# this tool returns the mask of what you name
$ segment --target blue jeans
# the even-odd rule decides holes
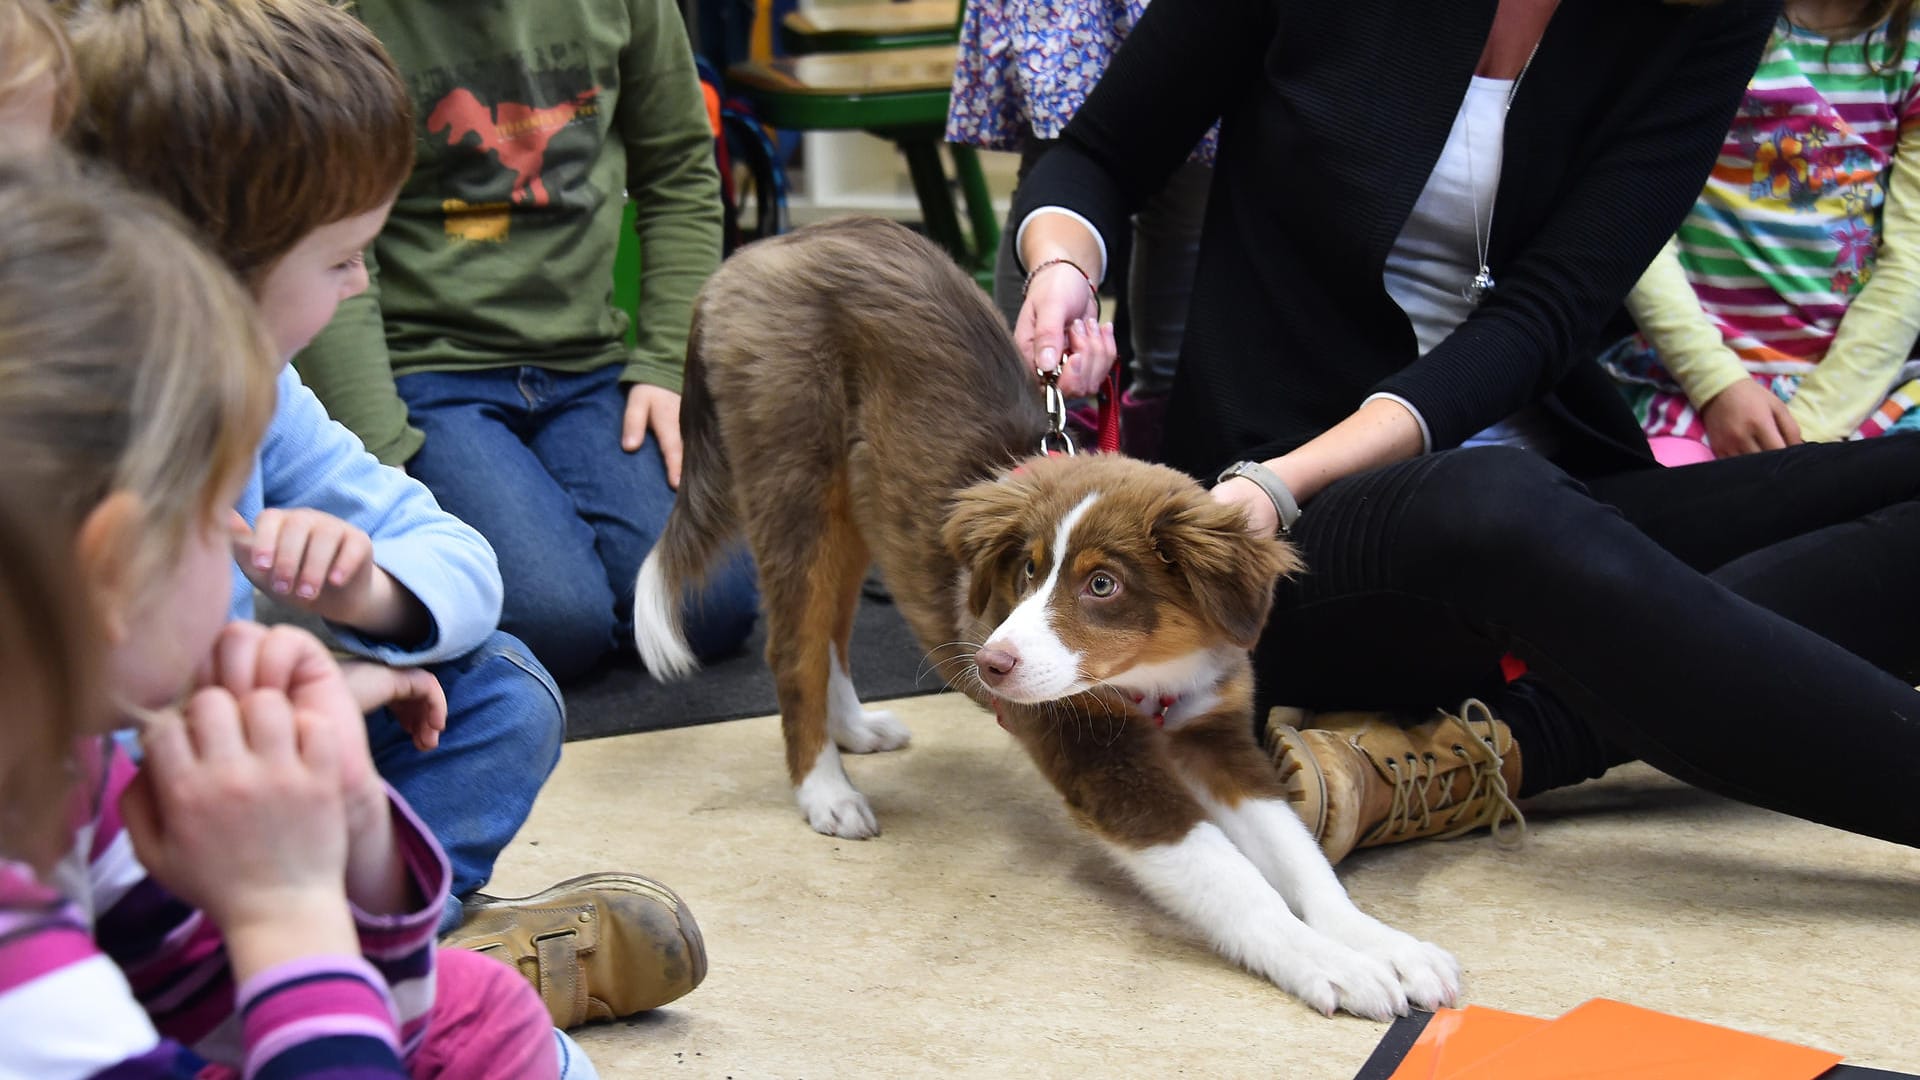
[[[378,772],[404,797],[445,850],[452,866],[452,893],[440,927],[443,934],[460,922],[460,901],[487,882],[499,854],[523,825],[537,794],[559,759],[565,728],[562,698],[552,679],[521,642],[498,631],[472,653],[429,669],[440,681],[448,702],[448,724],[437,749],[423,752],[414,748],[407,732],[383,708],[367,715],[370,746]]]
[[[663,529],[674,498],[657,445],[650,434],[637,452],[625,452],[619,443],[627,395],[616,366],[574,375],[532,367],[410,374],[396,384],[426,442],[406,468],[431,490],[443,507],[479,530],[496,549],[506,588],[501,628],[521,638],[562,683],[585,672],[616,649],[632,648],[634,585],[639,566]],[[737,651],[751,630],[759,602],[751,564],[743,553],[711,571],[704,594],[691,599],[684,620],[687,641],[697,655],[705,659]]]

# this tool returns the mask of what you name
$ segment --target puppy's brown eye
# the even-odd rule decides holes
[[[1030,557],[1025,564],[1023,572],[1026,579],[1030,580],[1036,576],[1037,572],[1037,561]]]
[[[1093,597],[1102,599],[1109,598],[1117,592],[1119,587],[1117,581],[1111,576],[1105,573],[1096,573],[1089,578],[1087,585],[1087,591]]]

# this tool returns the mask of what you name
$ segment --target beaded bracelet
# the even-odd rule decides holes
[[[1080,274],[1088,287],[1095,306],[1095,321],[1099,319],[1101,305],[1098,290],[1088,273],[1077,263],[1065,257],[1056,257],[1041,262],[1028,272],[1022,286],[1022,297],[1026,296],[1034,279],[1043,271],[1056,265],[1067,265]]]

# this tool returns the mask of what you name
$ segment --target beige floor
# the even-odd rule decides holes
[[[884,836],[864,843],[818,837],[796,815],[783,774],[777,719],[768,718],[572,745],[521,837],[503,860],[493,891],[528,891],[589,868],[631,868],[656,875],[679,889],[700,917],[712,968],[701,989],[664,1011],[579,1034],[606,1077],[836,1078],[841,1077],[1351,1077],[1386,1027],[1350,1017],[1326,1019],[1207,952],[1145,903],[1066,820],[1054,796],[994,722],[959,698],[935,696],[892,705],[916,732],[912,748],[851,763],[850,771],[881,814]],[[1357,903],[1387,922],[1445,945],[1464,962],[1471,1002],[1545,1017],[1600,995],[1842,1052],[1855,1064],[1920,1072],[1920,853],[1729,804],[1635,767],[1533,806],[1529,841],[1510,852],[1483,838],[1364,852],[1342,874]]]

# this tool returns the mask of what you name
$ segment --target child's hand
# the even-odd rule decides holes
[[[384,822],[387,812],[385,787],[371,759],[362,710],[340,666],[317,637],[291,624],[268,627],[249,622],[233,622],[225,626],[216,640],[203,684],[220,687],[239,700],[256,689],[274,690],[285,695],[308,716],[307,738],[326,740],[346,804],[350,824],[357,831],[368,826],[368,817]]]
[[[318,510],[262,510],[251,530],[237,512],[230,521],[235,556],[247,578],[258,588],[292,605],[327,617],[327,610],[349,605],[369,590],[375,568],[372,559],[372,542],[368,534],[347,522]]]
[[[238,696],[217,685],[196,691],[182,715],[165,713],[143,730],[144,766],[122,797],[121,808],[138,859],[161,883],[206,913],[226,936],[238,976],[304,955],[358,952],[343,886],[349,836],[336,741],[319,735],[333,720],[310,686],[290,695],[283,690],[259,688]]]
[[[1717,457],[1723,458],[1799,444],[1803,441],[1798,424],[1784,403],[1771,390],[1751,379],[1742,379],[1709,400],[1698,412],[1708,432],[1708,440]]]
[[[352,661],[340,665],[348,685],[362,713],[386,707],[397,723],[411,735],[415,748],[424,751],[435,749],[447,722],[447,705],[443,689],[431,673],[419,668],[395,668],[368,661]]]
[[[683,448],[679,417],[681,395],[668,389],[643,383],[634,383],[629,387],[622,429],[622,449],[629,453],[639,450],[649,432],[654,435],[665,467],[670,488],[677,490],[680,483]]]
[[[325,744],[334,760],[350,839],[346,881],[349,895],[363,908],[391,913],[404,910],[411,901],[411,886],[395,853],[392,812],[386,786],[371,758],[359,688],[355,687],[322,643],[306,631],[287,625],[265,627],[252,623],[229,623],[216,641],[206,681],[239,697],[258,687],[284,693],[310,716],[303,738]],[[440,712],[444,718],[444,699],[435,680],[430,693],[440,701]],[[404,693],[413,682],[394,687],[390,678],[390,689]]]
[[[419,602],[373,561],[373,545],[368,533],[335,516],[313,509],[266,509],[259,514],[251,530],[236,511],[229,520],[234,556],[247,579],[257,588],[294,607],[373,636],[400,641],[415,640],[425,635],[431,623]]]

